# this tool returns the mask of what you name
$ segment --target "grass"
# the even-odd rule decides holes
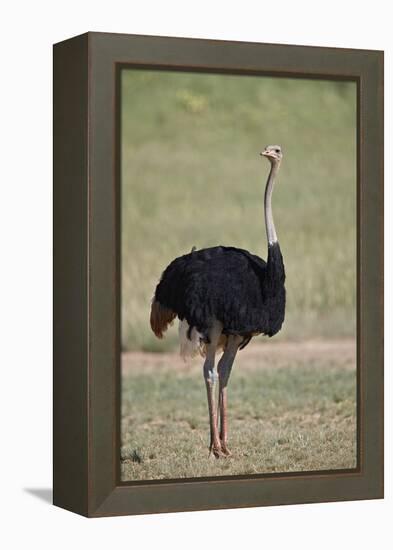
[[[229,384],[229,419],[231,458],[217,460],[208,456],[209,431],[205,388],[200,364],[189,367],[174,365],[175,359],[171,354],[162,354],[156,359],[141,354],[132,359],[132,368],[124,371],[122,387],[122,435],[121,464],[123,480],[162,479],[299,471],[351,468],[356,467],[356,382],[354,354],[355,345],[352,341],[349,354],[341,353],[339,347],[309,354],[302,351],[302,346],[279,354],[280,345],[261,356],[262,346],[257,344],[240,353]],[[125,355],[123,366],[129,361]]]
[[[281,143],[285,156],[273,198],[274,216],[287,270],[287,313],[285,327],[277,339],[320,337],[353,336],[355,328],[355,94],[355,83],[282,79],[127,70],[122,75],[122,339],[124,350],[172,350],[176,342],[175,331],[163,341],[156,340],[150,330],[148,321],[150,301],[161,272],[173,258],[189,251],[194,244],[199,248],[222,244],[239,246],[265,257],[266,243],[263,213],[263,191],[269,164],[257,154],[266,143]]]

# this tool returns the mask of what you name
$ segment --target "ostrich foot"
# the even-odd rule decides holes
[[[217,444],[211,443],[209,449],[209,456],[213,456],[217,459],[220,458],[224,458],[227,456],[223,451],[220,444]]]
[[[220,442],[222,443],[218,444],[211,443],[209,450],[209,456],[213,455],[216,459],[221,458],[226,458],[230,456],[232,454],[226,445],[227,444]]]
[[[221,443],[221,450],[224,456],[226,457],[230,457],[232,454],[228,447],[227,447],[226,443],[222,442]]]

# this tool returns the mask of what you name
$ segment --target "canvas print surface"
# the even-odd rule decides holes
[[[357,466],[356,339],[356,162],[357,139],[356,82],[133,69],[122,69],[120,82],[121,202],[121,478],[122,482],[351,469]]]

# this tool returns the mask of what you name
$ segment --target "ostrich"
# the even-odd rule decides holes
[[[255,335],[263,334],[272,337],[282,328],[285,312],[285,272],[283,260],[276,234],[272,213],[271,200],[274,183],[283,156],[280,145],[269,145],[260,154],[270,161],[270,170],[265,188],[264,203],[265,224],[268,244],[268,255],[267,262],[245,250],[233,247],[219,246],[198,250],[194,246],[191,252],[173,260],[164,271],[156,288],[151,307],[150,324],[155,335],[160,339],[177,315],[179,322],[180,353],[185,357],[195,355],[199,352],[204,358],[203,373],[206,386],[210,425],[210,452],[217,458],[229,456],[227,420],[227,387],[232,367],[238,350],[243,349]],[[218,406],[215,405],[214,387],[218,377]],[[221,349],[222,353],[215,372],[215,355]]]

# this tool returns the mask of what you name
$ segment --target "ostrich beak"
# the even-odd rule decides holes
[[[269,152],[267,151],[262,151],[261,153],[260,151],[260,156],[269,156]]]

